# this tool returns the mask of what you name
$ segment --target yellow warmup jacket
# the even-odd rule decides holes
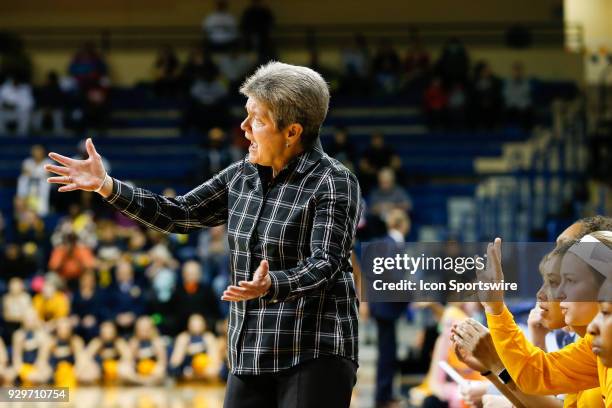
[[[591,336],[587,334],[584,338],[555,352],[547,353],[530,343],[516,324],[511,313],[505,306],[503,312],[498,315],[487,314],[487,321],[496,350],[508,372],[518,387],[525,393],[541,395],[576,393],[594,388],[599,387],[603,396],[606,408],[612,408],[612,374],[591,351]]]

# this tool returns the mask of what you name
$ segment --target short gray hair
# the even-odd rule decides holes
[[[240,91],[243,95],[254,98],[266,104],[271,112],[277,128],[281,130],[293,123],[298,123],[303,127],[302,140],[302,145],[307,148],[313,145],[319,136],[320,129],[328,111],[330,96],[328,85],[319,73],[309,68],[273,61],[259,67],[254,74],[247,78],[241,86]]]

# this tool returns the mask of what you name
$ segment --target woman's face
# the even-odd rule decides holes
[[[27,330],[34,330],[38,328],[40,324],[40,321],[38,313],[35,309],[31,308],[29,308],[25,313],[22,320],[23,327]]]
[[[588,332],[593,336],[592,345],[592,350],[601,360],[606,367],[612,367],[612,302],[610,302],[612,291],[612,279],[607,279],[602,286],[599,293],[600,304],[599,302],[600,309],[599,312],[588,327]]]
[[[12,294],[19,294],[24,291],[24,285],[22,280],[18,278],[12,278],[9,282],[9,292]]]
[[[600,286],[589,266],[574,254],[569,251],[563,258],[561,265],[561,283],[557,291],[557,298],[561,301],[560,306],[564,314],[565,322],[568,325],[578,327],[588,325],[598,312],[598,304],[595,300],[597,299]]]
[[[100,337],[105,341],[111,341],[115,339],[116,335],[116,331],[115,327],[112,323],[106,322],[101,325],[100,330]]]
[[[282,131],[277,129],[276,124],[268,107],[264,103],[249,96],[246,105],[247,116],[241,124],[241,129],[245,132],[245,136],[251,143],[249,147],[249,162],[263,166],[272,166],[276,164],[286,149],[286,141]]]
[[[565,320],[559,302],[554,300],[556,292],[561,282],[560,269],[560,256],[553,256],[543,264],[540,271],[543,279],[543,283],[537,294],[537,298],[541,313],[543,323],[548,329],[552,330],[561,328],[565,326]]]
[[[136,324],[135,333],[137,338],[144,340],[151,339],[153,336],[153,322],[148,318],[140,318]]]
[[[193,315],[189,318],[188,325],[188,329],[190,333],[195,334],[199,334],[205,331],[205,322],[202,316],[200,315]]]
[[[81,276],[80,280],[80,284],[81,288],[91,289],[95,288],[96,281],[95,280],[95,276],[91,273],[86,273]]]
[[[70,338],[72,334],[72,325],[69,319],[67,318],[62,318],[57,321],[57,336],[58,338],[66,340]]]

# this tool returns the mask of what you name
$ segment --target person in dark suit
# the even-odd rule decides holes
[[[120,335],[126,335],[131,332],[137,318],[145,313],[145,300],[143,288],[135,281],[133,266],[129,261],[122,260],[117,263],[115,274],[115,284],[107,289],[105,303],[107,304],[109,316],[113,317],[117,326]]]
[[[385,408],[399,406],[397,401],[393,398],[393,380],[397,365],[396,323],[405,311],[409,303],[403,302],[369,302],[369,313],[376,323],[378,334],[378,353],[375,400],[377,408]],[[395,246],[403,244],[410,230],[410,221],[405,211],[397,208],[388,213],[386,218],[387,234],[383,241],[389,244],[388,250],[392,251]]]
[[[197,261],[191,260],[184,263],[182,270],[182,284],[176,287],[170,302],[174,311],[172,324],[174,333],[177,334],[184,328],[185,323],[191,315],[198,314],[203,316],[207,326],[214,330],[217,322],[221,316],[217,297],[209,286],[202,283],[201,275],[202,273],[200,264]]]

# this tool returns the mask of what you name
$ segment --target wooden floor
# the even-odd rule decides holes
[[[8,407],[12,408],[23,407],[94,408],[216,408],[222,408],[225,389],[224,385],[203,385],[193,384],[185,385],[178,385],[154,387],[106,387],[98,386],[80,387],[70,390],[70,403],[52,403],[46,402],[28,403],[24,402],[0,403],[0,407]],[[350,407],[363,408],[370,407],[371,404],[361,404],[354,402]],[[355,389],[354,400],[358,399],[359,389]]]

